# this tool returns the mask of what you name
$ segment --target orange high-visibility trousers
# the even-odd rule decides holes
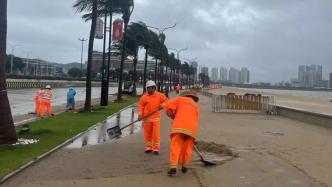
[[[194,142],[194,138],[185,134],[179,133],[175,133],[171,135],[170,154],[170,160],[169,160],[171,169],[172,168],[177,168],[178,164],[180,164],[185,167],[187,167],[189,164],[191,160],[192,154],[192,149]]]
[[[51,116],[52,112],[51,106],[51,102],[50,100],[42,99],[41,101],[41,105],[40,116],[43,117],[44,117],[45,113],[45,108],[46,108],[48,112],[48,116]]]
[[[40,113],[40,103],[39,99],[35,99],[35,113],[38,114]]]
[[[144,122],[144,133],[145,149],[147,150],[160,151],[160,123],[159,121],[157,122]]]

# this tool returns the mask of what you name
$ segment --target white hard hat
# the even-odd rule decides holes
[[[146,87],[156,86],[155,82],[151,80],[149,80],[148,82],[147,80]]]
[[[51,86],[50,85],[46,85],[45,89],[46,88],[47,89],[51,89]]]

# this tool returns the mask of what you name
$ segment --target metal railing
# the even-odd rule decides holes
[[[263,96],[259,94],[254,94],[236,95],[232,93],[230,93],[226,95],[212,95],[212,111],[216,112],[220,112],[233,110],[246,111],[262,111],[273,114],[276,110],[275,109],[276,104],[274,96]]]

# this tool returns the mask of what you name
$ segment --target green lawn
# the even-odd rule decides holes
[[[38,156],[48,151],[72,137],[85,130],[98,122],[103,121],[107,117],[115,113],[129,105],[137,102],[138,98],[129,98],[122,102],[114,103],[110,103],[108,107],[103,108],[97,107],[94,112],[67,113],[64,113],[45,120],[41,120],[31,123],[30,126],[31,130],[29,135],[17,135],[20,137],[39,139],[39,142],[37,144],[27,145],[10,145],[0,146],[0,178],[1,178]]]

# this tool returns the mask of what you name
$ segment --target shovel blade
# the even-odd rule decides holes
[[[201,162],[204,163],[205,166],[213,166],[217,164],[211,161],[201,159]]]
[[[121,130],[119,126],[117,126],[107,129],[107,133],[110,139],[113,139],[118,137],[122,135]]]

